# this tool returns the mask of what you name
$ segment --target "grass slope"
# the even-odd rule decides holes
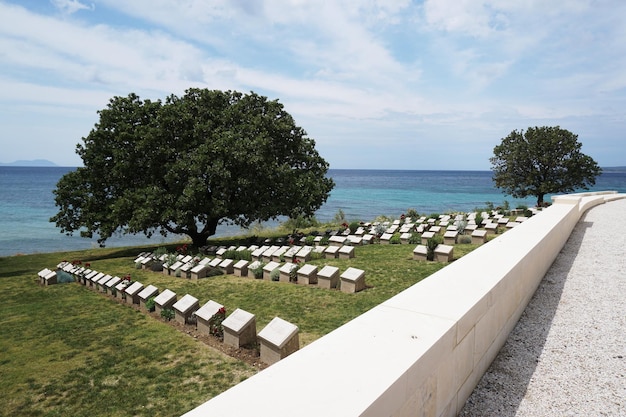
[[[161,290],[169,288],[181,297],[188,293],[198,298],[201,305],[211,299],[225,305],[228,314],[238,307],[256,315],[258,332],[276,315],[299,326],[301,346],[306,345],[443,267],[443,264],[412,261],[412,245],[371,245],[356,248],[356,258],[345,260],[318,260],[311,262],[320,266],[330,264],[344,270],[349,266],[365,270],[367,289],[356,294],[345,294],[339,291],[230,276],[222,276],[192,281],[134,268],[133,260],[139,252],[156,248],[98,249],[76,252],[31,255],[0,258],[0,372],[4,390],[0,400],[1,415],[40,416],[178,416],[254,374],[258,369],[228,356],[168,324],[75,283],[42,287],[38,285],[37,272],[46,267],[51,268],[62,260],[78,259],[91,263],[92,269],[120,276],[128,274],[145,285],[154,284]],[[455,258],[475,249],[474,245],[456,245]]]

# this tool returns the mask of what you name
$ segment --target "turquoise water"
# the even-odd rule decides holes
[[[477,207],[484,207],[487,201],[497,206],[507,200],[512,207],[522,204],[534,206],[534,199],[519,200],[504,195],[492,185],[491,171],[396,171],[374,170],[330,170],[329,174],[337,184],[325,205],[315,214],[319,221],[331,221],[341,208],[349,221],[372,220],[381,214],[396,218],[410,209],[426,214],[453,211],[470,211]],[[53,167],[0,167],[0,257],[22,253],[52,252],[97,247],[96,240],[64,236],[48,219],[56,213],[52,192],[61,176],[75,168]],[[604,173],[598,179],[595,190],[614,190],[626,193],[626,172]],[[162,243],[166,241],[159,235],[149,240],[142,235],[128,235],[108,239],[107,246],[112,247]],[[217,233],[222,236],[240,233],[242,229],[232,226],[219,226]],[[171,236],[170,241],[179,240],[181,236]]]

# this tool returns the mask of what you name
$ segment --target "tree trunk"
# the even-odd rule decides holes
[[[199,232],[195,230],[187,233],[192,240],[192,244],[197,248],[199,248],[207,245],[207,241],[209,237],[215,235],[217,226],[220,219],[209,219],[206,225]]]
[[[544,202],[544,194],[541,194],[537,195],[537,207],[542,207]]]

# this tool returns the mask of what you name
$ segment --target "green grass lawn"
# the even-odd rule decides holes
[[[0,414],[10,416],[178,416],[256,373],[259,369],[228,356],[169,324],[75,283],[41,287],[36,273],[43,268],[52,268],[60,261],[77,259],[91,263],[92,269],[118,276],[131,275],[132,279],[176,292],[179,298],[188,293],[199,299],[201,305],[211,299],[224,305],[228,314],[238,307],[255,314],[258,332],[276,316],[299,326],[301,347],[313,341],[440,269],[444,264],[412,261],[412,251],[415,245],[370,245],[356,247],[356,257],[352,259],[317,260],[309,262],[321,266],[327,264],[339,267],[341,271],[353,267],[365,270],[367,290],[354,294],[346,294],[339,291],[225,275],[193,281],[135,268],[133,261],[139,252],[156,248],[97,249],[75,252],[29,255],[0,258],[0,378],[3,383],[3,394],[0,398]],[[455,259],[476,248],[472,245],[455,245]],[[214,240],[215,245],[226,241]]]

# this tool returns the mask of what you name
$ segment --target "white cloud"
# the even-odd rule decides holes
[[[84,4],[77,0],[49,0],[53,5],[65,14],[72,14],[80,10],[93,10],[95,6],[94,5],[88,6]]]
[[[398,1],[370,0],[322,2],[311,0],[262,0],[251,2],[240,0],[99,0],[95,6],[77,0],[55,1],[63,16],[1,2],[0,51],[0,107],[16,105],[42,117],[57,108],[94,115],[113,96],[135,92],[144,98],[158,99],[172,93],[179,95],[190,86],[257,92],[279,100],[326,150],[353,148],[364,155],[380,147],[374,143],[383,135],[386,144],[408,144],[417,141],[426,148],[448,136],[457,136],[459,143],[485,146],[489,138],[497,139],[516,129],[536,124],[555,124],[580,118],[602,120],[604,131],[623,128],[625,102],[626,28],[621,21],[626,12],[626,2],[573,0],[565,7],[557,1],[453,0]],[[475,166],[487,163],[476,159]]]

